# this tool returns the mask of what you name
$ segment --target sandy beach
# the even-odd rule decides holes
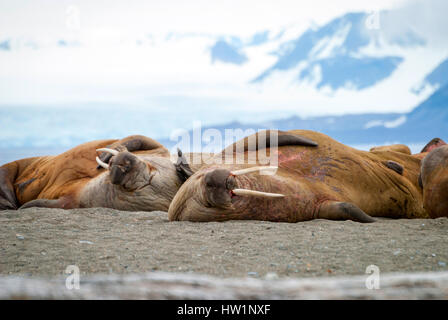
[[[350,221],[335,221],[319,220],[297,223],[277,223],[258,221],[238,221],[202,223],[182,222],[169,222],[165,212],[127,212],[101,208],[65,210],[57,209],[32,208],[18,211],[4,211],[0,213],[0,275],[49,276],[62,276],[68,264],[78,266],[82,275],[142,273],[156,271],[204,274],[222,278],[232,277],[277,278],[329,277],[347,275],[365,275],[367,265],[377,265],[382,273],[448,271],[448,218],[429,220],[403,220],[379,219],[376,223],[362,224]]]

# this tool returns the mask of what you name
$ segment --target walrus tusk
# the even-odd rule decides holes
[[[275,171],[279,168],[278,167],[272,166],[255,166],[257,167],[252,167],[238,170],[234,171],[231,172],[232,175],[236,176],[245,174],[256,171],[261,171],[259,172],[266,171]]]
[[[283,194],[269,193],[251,190],[245,189],[235,189],[231,191],[233,192],[232,193],[236,195],[246,195],[262,197],[271,198],[280,198],[285,197]]]
[[[100,160],[99,157],[96,157],[96,161],[98,164],[99,165],[104,168],[108,170],[109,170],[109,165]]]
[[[101,151],[108,152],[115,156],[116,156],[120,153],[118,151],[113,149],[107,148],[101,148],[96,150],[97,151]]]

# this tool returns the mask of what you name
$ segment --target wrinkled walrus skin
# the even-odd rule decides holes
[[[0,167],[0,210],[33,207],[73,208],[84,207],[106,207],[124,210],[142,210],[146,211],[159,210],[167,210],[171,200],[183,181],[179,177],[175,165],[171,162],[169,151],[156,141],[144,136],[131,136],[120,140],[101,140],[85,143],[56,156],[48,156],[29,158],[15,161],[4,165]],[[99,155],[104,162],[109,162],[110,170],[99,167],[95,159],[98,154],[97,149],[106,147],[121,151],[115,157],[105,151]]]
[[[212,165],[204,166],[187,180],[178,191],[169,208],[169,220],[209,221],[222,221],[239,219],[296,222],[322,218],[336,220],[348,219],[361,222],[374,222],[373,217],[408,218],[429,218],[423,207],[422,190],[418,183],[421,161],[420,157],[411,155],[405,147],[392,147],[392,150],[381,148],[368,152],[355,149],[344,145],[321,133],[303,130],[293,130],[286,133],[300,136],[316,142],[317,146],[293,146],[285,145],[278,148],[278,169],[275,175],[262,175],[256,172],[236,176],[230,172],[249,165]],[[285,197],[270,198],[247,195],[235,195],[235,190],[246,189],[282,195]],[[245,151],[246,158],[253,151]]]
[[[429,152],[429,154],[423,159],[421,169],[421,180],[423,188],[423,201],[424,207],[432,218],[444,217],[448,217],[448,145],[444,145]]]

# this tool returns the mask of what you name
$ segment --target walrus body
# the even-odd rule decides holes
[[[374,217],[409,218],[429,218],[422,205],[422,191],[418,183],[421,160],[409,154],[400,147],[398,151],[378,150],[369,152],[357,150],[342,144],[321,133],[302,130],[295,130],[281,133],[281,135],[300,136],[315,142],[317,146],[283,145],[269,152],[278,152],[278,169],[275,175],[262,175],[256,172],[240,175],[233,174],[248,165],[214,165],[204,166],[187,180],[175,196],[169,208],[169,220],[216,221],[236,219],[248,219],[291,222],[296,222],[318,218],[335,219],[348,219],[364,222],[372,222]],[[267,193],[276,198],[252,195],[236,194],[235,190],[242,189]],[[253,151],[245,150],[245,157],[248,158]]]
[[[423,189],[423,201],[424,207],[432,218],[443,217],[448,217],[448,145],[444,145],[433,150],[423,159],[421,169],[421,181]]]
[[[47,156],[24,159],[5,164],[0,169],[0,210],[37,206],[42,207],[72,208],[81,207],[107,207],[125,210],[167,210],[170,202],[182,182],[177,175],[175,166],[171,161],[169,152],[159,143],[149,138],[142,136],[131,136],[121,140],[102,140],[85,143],[57,156]],[[101,154],[100,158],[107,162],[112,161],[110,172],[98,166],[96,159],[98,149],[105,147],[113,148],[122,151],[115,157],[105,152]]]

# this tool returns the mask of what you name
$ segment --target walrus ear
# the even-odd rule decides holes
[[[178,157],[177,162],[175,165],[177,173],[182,182],[184,182],[194,173],[191,169],[185,157],[183,156],[182,152],[179,148],[177,149],[178,153]]]

